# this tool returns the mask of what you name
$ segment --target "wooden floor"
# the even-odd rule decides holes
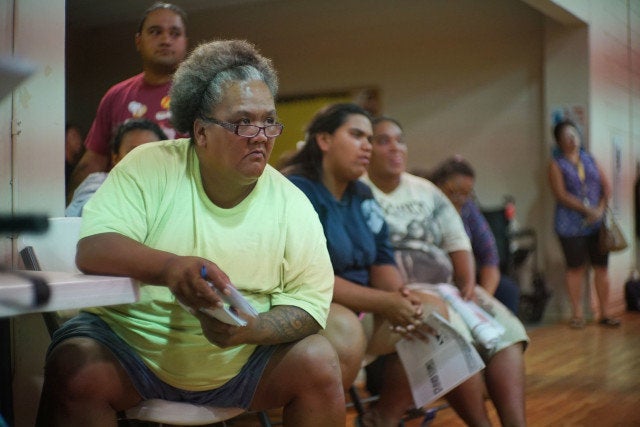
[[[526,398],[526,409],[529,426],[537,427],[558,426],[595,426],[599,427],[620,426],[640,426],[640,313],[627,313],[622,316],[622,327],[610,330],[591,323],[584,330],[573,330],[563,324],[528,327],[531,343],[525,354],[527,379]],[[465,426],[451,409],[443,409],[438,412],[429,427],[448,426]],[[229,425],[248,427],[258,426],[255,416],[250,415],[234,421]],[[500,424],[491,403],[487,402],[492,422],[496,426]],[[354,426],[355,411],[349,408],[346,426]],[[406,423],[406,427],[421,427],[422,419],[414,419]],[[278,414],[273,414],[274,420],[278,420]]]

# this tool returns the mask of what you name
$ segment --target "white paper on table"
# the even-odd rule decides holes
[[[428,335],[429,341],[415,339],[411,340],[403,339],[396,344],[396,348],[405,370],[410,384],[415,407],[420,408],[441,397],[479,371],[485,366],[480,356],[474,347],[469,343],[442,317],[436,313],[432,313],[423,321],[437,332],[436,336]]]

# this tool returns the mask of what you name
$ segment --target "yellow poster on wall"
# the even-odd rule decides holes
[[[307,97],[282,101],[278,101],[276,107],[279,121],[284,125],[283,133],[277,138],[269,162],[273,166],[277,167],[283,155],[287,155],[295,152],[297,143],[303,140],[306,126],[318,110],[329,104],[340,102],[350,102],[351,96],[347,93],[343,94],[313,97]]]

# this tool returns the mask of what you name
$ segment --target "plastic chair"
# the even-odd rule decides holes
[[[79,272],[75,264],[76,245],[79,238],[81,217],[63,217],[59,218],[50,218],[48,232],[44,234],[23,234],[18,237],[18,248],[26,269],[73,272]],[[240,408],[224,408],[169,401],[158,399],[149,399],[119,415],[121,422],[127,420],[136,420],[161,424],[184,425],[204,425],[222,422],[246,412]],[[64,320],[76,313],[74,312],[42,313],[50,335]],[[269,417],[264,413],[258,413],[261,425],[265,427],[272,426]]]

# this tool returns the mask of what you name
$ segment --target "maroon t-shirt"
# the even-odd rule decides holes
[[[94,120],[85,141],[86,148],[93,151],[107,156],[110,154],[109,143],[119,125],[131,118],[146,118],[158,123],[169,139],[186,136],[177,133],[171,124],[169,107],[170,103],[169,92],[171,81],[161,85],[151,85],[144,82],[143,72],[111,87],[106,93],[101,100]]]

